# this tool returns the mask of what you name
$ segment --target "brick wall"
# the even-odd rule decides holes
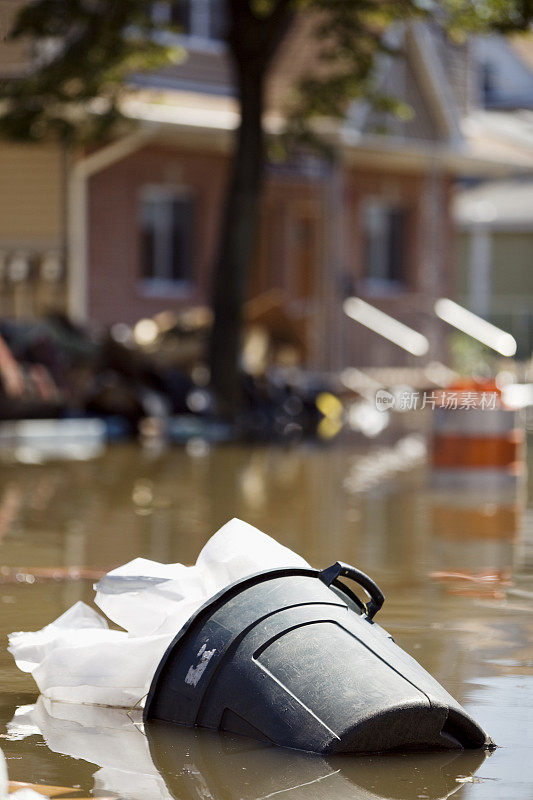
[[[444,347],[443,326],[432,313],[435,298],[452,293],[452,234],[450,208],[451,177],[442,175],[415,174],[373,171],[356,168],[347,175],[344,203],[345,211],[346,258],[345,267],[347,275],[352,278],[355,294],[423,334],[430,340],[430,351],[427,357],[421,358],[413,356],[359,324],[345,318],[340,323],[344,363],[365,366],[400,366],[419,365],[433,359],[443,357]],[[391,292],[369,291],[363,279],[364,273],[360,219],[361,204],[365,196],[379,197],[396,203],[408,211],[405,271],[406,281],[403,287]]]
[[[357,167],[348,168],[342,177],[342,259],[337,258],[331,209],[331,185],[328,176],[304,177],[271,174],[264,197],[261,229],[251,283],[251,296],[278,287],[286,297],[288,310],[305,325],[309,365],[331,367],[332,347],[337,348],[336,361],[342,364],[375,365],[405,365],[423,362],[345,317],[342,310],[343,286],[350,284],[353,292],[429,337],[432,347],[427,360],[442,356],[442,333],[431,309],[435,298],[450,293],[450,232],[449,201],[450,179],[444,176]],[[182,150],[165,145],[150,145],[90,179],[89,208],[89,286],[88,307],[90,319],[107,325],[118,321],[133,322],[162,310],[208,300],[209,276],[217,240],[217,230],[223,194],[226,163],[223,155]],[[183,185],[193,191],[196,201],[194,283],[183,293],[148,296],[142,287],[139,200],[143,187],[154,184]],[[364,281],[360,219],[361,205],[365,197],[381,197],[407,210],[405,285],[389,293],[371,292]]]
[[[90,319],[105,324],[121,321],[133,323],[143,316],[151,315],[170,307],[206,301],[209,279],[208,273],[216,242],[219,209],[223,195],[225,171],[225,158],[216,154],[184,152],[162,146],[149,146],[91,177],[89,186],[88,311]],[[196,278],[189,290],[176,295],[148,296],[141,286],[141,248],[139,218],[139,199],[143,187],[155,184],[186,186],[192,190],[196,206],[194,240],[195,244],[193,271]]]

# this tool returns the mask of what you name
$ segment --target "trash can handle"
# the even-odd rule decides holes
[[[357,583],[367,592],[370,597],[370,602],[365,605],[367,619],[372,620],[375,615],[381,608],[385,599],[383,593],[377,585],[368,575],[352,566],[339,561],[331,566],[323,570],[319,574],[320,580],[329,586],[338,578],[342,576],[351,579]]]

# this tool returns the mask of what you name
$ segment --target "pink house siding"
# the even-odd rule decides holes
[[[88,221],[89,238],[88,247],[88,316],[93,321],[106,325],[119,321],[133,323],[142,317],[152,315],[170,307],[206,301],[208,294],[210,264],[216,244],[218,217],[223,195],[226,164],[226,158],[217,154],[180,151],[170,147],[153,145],[144,148],[91,177],[89,184]],[[142,275],[139,203],[143,188],[155,185],[187,187],[192,193],[195,203],[195,220],[193,262],[194,279],[188,287],[154,296],[143,287]]]

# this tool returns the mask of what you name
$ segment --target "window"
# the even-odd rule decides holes
[[[480,68],[481,88],[482,102],[485,107],[490,106],[496,98],[497,94],[497,71],[495,65],[490,62],[483,62]]]
[[[154,20],[161,24],[174,24],[178,30],[186,35],[205,41],[219,41],[225,38],[227,19],[225,4],[226,0],[161,0],[154,5]]]
[[[193,275],[194,205],[190,194],[186,189],[159,186],[146,188],[142,195],[140,213],[142,249],[142,276],[144,280],[163,285],[191,282]]]
[[[406,230],[407,226],[407,210],[380,200],[369,200],[364,204],[362,212],[362,227],[363,245],[362,249],[363,265],[363,275],[370,289],[389,289],[402,286],[406,282],[405,265]]]

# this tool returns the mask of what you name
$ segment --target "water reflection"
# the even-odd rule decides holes
[[[464,785],[460,793],[474,799],[531,797],[531,736],[528,728],[533,710],[533,519],[523,486],[496,492],[493,486],[435,485],[424,466],[422,449],[413,440],[353,448],[301,446],[294,448],[228,446],[203,449],[144,450],[131,446],[114,447],[92,462],[0,466],[0,634],[43,627],[76,601],[93,599],[92,580],[69,577],[69,568],[105,570],[138,556],[191,564],[210,535],[231,517],[240,516],[300,553],[315,566],[324,567],[338,559],[355,564],[373,576],[387,595],[379,620],[395,639],[448,689],[501,746],[478,773],[491,781]],[[81,784],[87,792],[93,785],[93,766],[54,754],[35,735],[19,742],[9,742],[11,777],[20,780],[41,780],[62,785]],[[30,677],[17,671],[10,655],[0,648],[0,726],[11,717],[14,705],[35,700],[35,685]],[[138,738],[147,747],[143,736],[126,717],[129,747],[111,726],[101,763],[87,751],[73,756],[101,765],[101,769],[121,769]],[[313,783],[312,793],[358,791],[365,785],[345,762],[339,775]],[[397,783],[412,800],[429,792],[415,782],[427,759],[404,762],[399,756],[395,764],[410,764]],[[462,758],[449,764],[452,791],[456,790],[455,778],[473,771]],[[271,773],[290,774],[288,756],[276,751]],[[379,769],[369,769],[365,791],[380,793]],[[478,579],[490,571],[501,578],[489,592]],[[206,754],[204,744],[183,741],[182,748]],[[214,751],[194,768],[203,773],[217,755]],[[117,735],[115,767],[104,765]],[[11,580],[21,566],[23,575],[34,574],[34,582]],[[50,568],[55,577],[45,579],[34,567]],[[223,759],[238,772],[238,759],[227,754]],[[167,767],[169,785],[182,768]],[[66,740],[77,741],[69,717]],[[282,786],[253,795],[257,797],[284,790]],[[332,779],[341,781],[340,788],[326,789]],[[210,778],[222,782],[223,766]],[[101,733],[95,722],[91,735],[97,740]],[[432,577],[437,571],[448,573],[446,580]],[[448,575],[461,571],[474,580]],[[90,725],[75,722],[85,735]],[[46,741],[55,742],[49,727]]]
[[[35,466],[0,467],[0,523],[3,534],[3,563],[15,564],[19,553],[13,545],[24,540],[24,564],[43,563],[110,568],[132,556],[143,555],[162,561],[194,561],[199,550],[210,534],[232,517],[236,515],[261,528],[319,564],[326,565],[333,555],[347,559],[361,557],[361,547],[368,549],[371,560],[378,563],[393,539],[386,517],[401,505],[401,516],[417,514],[418,501],[409,490],[414,462],[404,463],[407,450],[394,446],[389,451],[394,457],[386,458],[384,447],[375,453],[308,447],[290,449],[226,446],[195,457],[180,448],[156,454],[131,447],[111,448],[103,458],[88,463],[50,464],[45,469]],[[372,492],[358,483],[353,493],[349,477],[371,478]],[[50,552],[39,552],[46,543]],[[405,526],[405,534],[410,537],[410,526]],[[72,533],[80,535],[74,544]]]
[[[395,572],[403,582],[420,574],[420,566],[433,561],[440,568],[487,568],[495,565],[511,568],[528,555],[519,545],[526,531],[523,521],[525,498],[523,483],[506,485],[496,493],[494,485],[431,485],[424,471],[424,450],[419,441],[408,436],[387,448],[381,446],[358,451],[338,448],[220,447],[192,457],[184,448],[155,453],[128,446],[114,447],[93,462],[64,464],[0,466],[0,537],[4,565],[92,566],[107,569],[139,554],[162,561],[193,562],[207,537],[230,518],[238,516],[262,528],[318,565],[325,566],[330,559],[364,560],[367,568]]]
[[[0,460],[24,464],[43,464],[53,461],[86,461],[103,455],[105,449],[106,425],[100,419],[35,419],[8,421],[0,421]]]
[[[304,800],[319,800],[334,797],[338,800],[369,800],[423,797],[435,800],[451,796],[473,775],[486,758],[482,751],[411,756],[397,755],[365,757],[322,757],[263,745],[245,738],[151,722],[144,733],[128,714],[118,710],[53,703],[40,698],[35,706],[20,709],[8,727],[11,739],[42,735],[50,751],[94,763],[100,767],[93,777],[95,794],[112,794],[132,800],[198,800],[263,800],[279,794]]]

